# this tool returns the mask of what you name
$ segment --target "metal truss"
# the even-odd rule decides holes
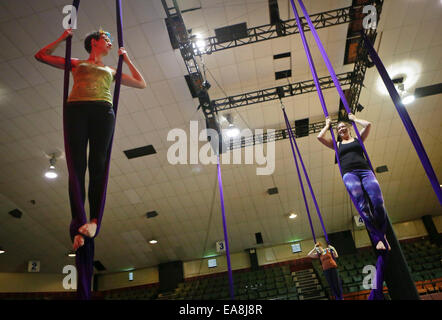
[[[205,39],[209,44],[204,52],[198,51],[198,47],[189,36],[176,1],[173,0],[173,7],[169,7],[166,0],[161,0],[168,18],[173,20],[173,35],[179,48],[189,74],[202,80],[204,80],[195,57],[197,56],[265,40],[300,33],[295,20],[282,21],[275,25],[267,25],[248,29],[248,37],[228,42],[218,43],[216,37]],[[210,100],[207,89],[203,88],[199,98],[206,120],[211,120],[212,125],[216,120],[216,112],[248,105],[316,91],[313,79],[300,82],[286,85],[242,94],[214,100]],[[359,98],[366,72],[368,60],[368,54],[359,42],[358,51],[358,57],[353,72],[338,74],[337,76],[341,86],[350,85],[351,97],[350,109],[354,114],[357,110]],[[357,7],[352,6],[316,14],[311,16],[315,28],[319,29],[358,20],[353,12]],[[287,130],[282,129],[276,131],[272,137],[267,137],[267,133],[260,136],[254,136],[230,144],[230,149],[285,139],[288,137]],[[334,84],[331,77],[323,77],[318,80],[322,89],[334,88]],[[309,134],[319,132],[326,123],[322,122],[309,124]],[[367,35],[373,42],[376,37],[376,30],[365,30]],[[376,5],[379,19],[383,4],[383,0],[377,0]],[[305,32],[310,30],[304,18],[300,18]],[[219,126],[215,125],[218,132]]]
[[[283,140],[289,138],[288,129],[278,129],[272,134],[265,133],[248,137],[241,137],[241,139],[236,139],[230,140],[228,144],[225,149],[230,151],[234,149],[242,148],[259,144]],[[311,123],[308,126],[308,135],[320,132],[325,126],[325,121],[319,121],[321,122]],[[301,138],[296,132],[295,126],[292,123],[292,132],[295,138]],[[338,122],[338,120],[332,120],[332,125],[336,125]],[[300,129],[305,129],[301,127]],[[307,136],[306,134],[302,136]]]
[[[214,105],[217,112],[249,105],[279,99],[282,91],[284,97],[293,96],[317,91],[313,79],[277,87],[231,96],[214,100],[212,100],[212,104]],[[353,72],[349,72],[343,73],[337,75],[339,81],[342,86],[351,85],[353,78]],[[319,82],[322,89],[334,88],[334,84],[332,78],[329,76],[319,78]]]
[[[358,111],[357,108],[359,101],[360,93],[361,93],[366,72],[369,63],[368,56],[368,52],[365,48],[362,42],[364,38],[360,37],[358,48],[358,57],[355,63],[353,73],[353,80],[350,87],[351,96],[350,109],[354,115]],[[363,31],[368,39],[374,43],[376,39],[377,34],[376,30],[370,29]],[[379,0],[376,5],[378,22],[379,21],[382,10],[384,0]]]
[[[268,24],[247,29],[247,37],[225,42],[219,42],[216,37],[211,37],[204,39],[198,39],[198,41],[204,41],[206,46],[204,51],[200,51],[195,45],[195,55],[210,54],[214,52],[245,45],[285,36],[287,36],[299,33],[299,29],[295,19],[282,21],[275,25]],[[347,23],[352,21],[357,20],[352,13],[356,6],[351,6],[343,8],[328,11],[311,15],[312,21],[316,29],[320,29],[333,26]],[[304,17],[302,17],[301,22],[304,27],[304,31],[311,31]]]

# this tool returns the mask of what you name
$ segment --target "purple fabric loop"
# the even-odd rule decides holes
[[[364,33],[362,33],[364,44],[372,60],[375,64],[381,77],[382,78],[387,89],[409,136],[415,148],[426,173],[436,194],[440,204],[442,204],[442,193],[440,184],[430,161],[418,134],[406,109],[386,69],[370,41]]]
[[[230,297],[233,301],[234,297],[234,294],[233,281],[231,265],[230,258],[229,244],[228,239],[227,226],[225,214],[224,201],[222,181],[219,154],[217,156],[217,165],[218,181],[220,196],[221,207],[222,213],[223,227],[224,235],[226,250],[227,263],[229,279],[229,285]]]
[[[78,249],[76,253],[77,285],[77,294],[79,299],[84,300],[91,300],[91,285],[93,274],[94,248],[94,239],[98,234],[100,229],[104,208],[109,171],[113,137],[112,135],[111,146],[107,158],[105,181],[104,187],[102,191],[102,197],[101,208],[97,220],[97,230],[94,238],[84,237],[85,242],[83,246]],[[73,192],[75,205],[80,214],[72,221],[70,228],[71,240],[78,234],[78,228],[87,222],[84,203],[81,199],[79,181],[72,163],[72,154],[67,141],[66,128],[66,111],[69,87],[69,81],[71,66],[71,50],[72,46],[71,37],[67,37],[66,43],[64,81],[63,100],[63,115],[64,139],[66,159],[69,175],[69,179],[73,181],[75,186]],[[115,86],[113,104],[114,113],[117,114],[118,103],[121,83],[123,56],[119,57],[117,72],[115,77],[116,81]],[[119,46],[123,47],[122,19],[121,14],[121,0],[116,0],[117,22],[118,38]],[[80,0],[74,0],[73,5],[78,11]]]
[[[305,18],[309,26],[313,36],[317,44],[325,63],[328,70],[330,74],[344,106],[347,113],[350,114],[351,112],[350,108],[344,93],[342,89],[333,67],[324,48],[316,30],[304,5],[302,0],[297,0],[303,12]],[[353,121],[353,126],[358,139],[361,143],[362,148],[371,169],[374,173],[374,170],[370,160],[367,152],[360,136],[360,134],[355,123]],[[295,12],[296,9],[293,0],[290,0]],[[299,27],[301,33],[302,26]]]

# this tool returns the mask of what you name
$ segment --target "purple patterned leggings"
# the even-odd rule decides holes
[[[381,190],[378,182],[374,174],[371,170],[354,170],[343,175],[343,179],[345,186],[351,194],[360,212],[360,215],[363,220],[373,242],[375,247],[379,241],[383,241],[385,248],[389,247],[388,246],[385,239],[387,224],[387,214],[384,206],[384,202]],[[383,299],[383,284],[385,264],[388,250],[377,250],[376,279],[376,289],[372,290],[369,299]]]

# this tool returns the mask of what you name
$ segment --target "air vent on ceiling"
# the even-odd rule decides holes
[[[289,58],[291,57],[291,53],[289,52],[284,53],[278,54],[273,56],[274,60],[285,58]]]
[[[305,118],[305,119],[296,120],[295,123],[295,133],[297,138],[304,137],[309,135],[309,118]]]
[[[388,167],[385,165],[381,166],[380,166],[375,169],[376,172],[379,173],[388,172]]]
[[[8,212],[8,213],[15,218],[20,219],[22,215],[22,213],[19,209],[15,209]]]
[[[438,84],[433,85],[417,88],[416,87],[415,92],[414,94],[416,98],[424,97],[438,94],[442,93],[442,83],[440,83]]]
[[[130,159],[144,156],[154,154],[156,153],[156,151],[152,145],[148,145],[148,146],[141,147],[128,150],[124,151],[124,152],[128,159]]]
[[[267,192],[269,195],[278,194],[278,188],[276,187],[274,188],[269,188],[267,191]]]
[[[106,270],[106,269],[102,263],[98,260],[94,261],[94,267],[95,267],[97,271],[102,271]]]
[[[277,80],[291,77],[292,73],[292,71],[290,70],[283,70],[285,71],[281,71],[275,72],[275,80]]]
[[[147,218],[152,218],[158,216],[158,213],[155,211],[149,211],[151,212],[147,212],[146,215]]]

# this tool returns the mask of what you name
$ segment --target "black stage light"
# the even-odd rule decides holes
[[[360,112],[365,108],[360,104],[358,102],[358,104],[356,108],[357,111]]]

